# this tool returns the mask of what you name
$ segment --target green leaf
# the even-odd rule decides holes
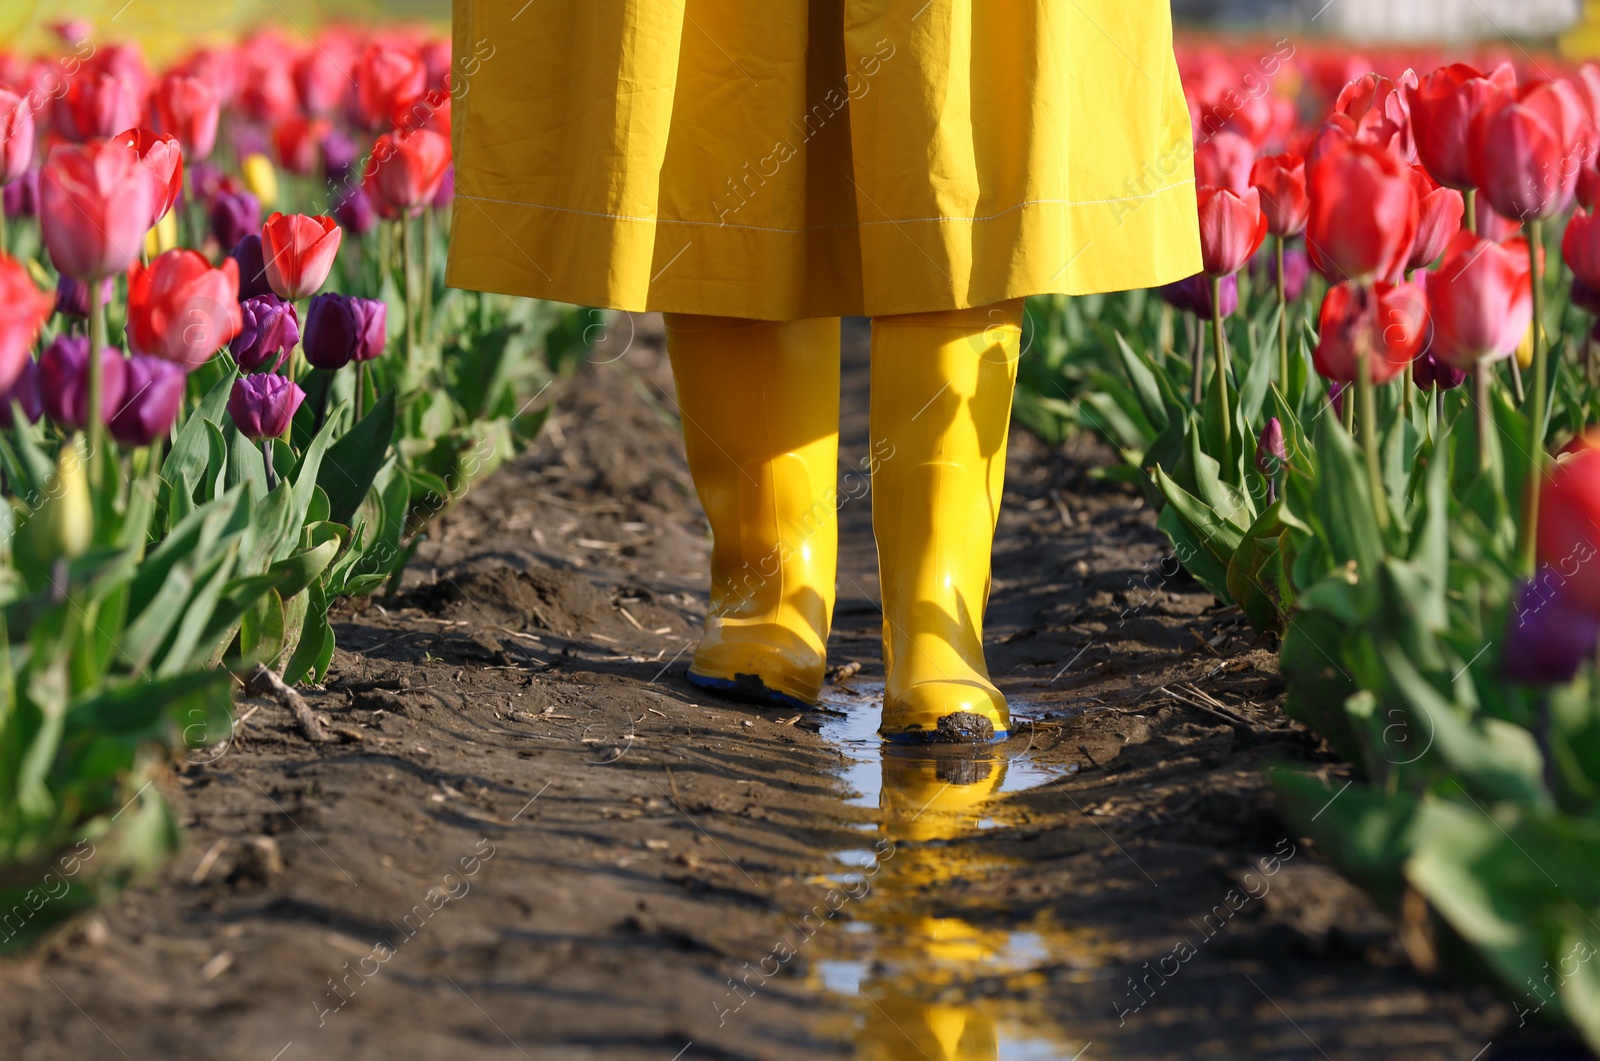
[[[378,471],[388,458],[388,449],[395,422],[395,400],[392,392],[383,396],[365,417],[341,439],[330,447],[317,475],[317,483],[327,495],[329,502],[328,520],[347,525],[369,490]]]

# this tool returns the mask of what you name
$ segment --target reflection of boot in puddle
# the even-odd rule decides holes
[[[896,846],[878,881],[880,926],[889,942],[875,975],[860,985],[869,1000],[858,1056],[872,1060],[926,1057],[933,1061],[991,1061],[999,1055],[994,1021],[980,1010],[951,1001],[960,981],[985,967],[1004,946],[1005,933],[980,930],[960,918],[930,916],[929,901],[946,882],[979,870],[959,847],[941,843],[973,833],[982,809],[999,791],[1005,779],[1006,761],[987,754],[936,755],[925,749],[909,756],[885,747],[882,793],[883,835]]]
[[[997,794],[1005,779],[1006,761],[987,754],[933,755],[922,749],[915,756],[900,754],[896,748],[885,747],[882,763],[883,777],[881,801],[884,833],[890,839],[916,841],[952,839],[971,831],[978,820],[977,810]]]
[[[965,1007],[921,1003],[910,997],[890,993],[880,998],[875,990],[872,996],[876,1005],[869,1005],[857,1056],[872,1061],[898,1061],[908,1058],[926,1058],[930,1061],[994,1061],[998,1056],[998,1042],[993,1021]]]

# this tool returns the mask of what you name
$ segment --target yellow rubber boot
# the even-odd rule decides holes
[[[872,474],[873,514],[883,600],[886,685],[881,733],[893,741],[982,741],[1006,736],[1011,725],[1005,699],[989,678],[982,650],[983,618],[990,587],[991,548],[1002,495],[1007,437],[1020,343],[1023,303],[1021,299],[977,309],[877,318],[873,322],[871,373],[871,427],[874,452],[881,454]]]
[[[837,556],[836,494],[840,387],[839,320],[816,319],[785,323],[666,314],[667,337],[691,473],[713,534],[710,604],[702,638],[689,669],[689,682],[741,700],[794,705],[815,704],[823,680],[828,632],[834,603]]]

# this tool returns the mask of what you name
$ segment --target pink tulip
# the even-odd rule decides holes
[[[1267,219],[1261,210],[1259,191],[1250,187],[1242,196],[1223,188],[1202,188],[1199,193],[1199,215],[1204,273],[1213,278],[1224,277],[1238,271],[1260,247],[1267,234]]]
[[[215,144],[221,104],[220,95],[213,86],[201,78],[169,74],[160,82],[155,93],[154,100],[162,131],[177,138],[186,157],[193,161],[203,160],[211,154]]]
[[[1527,242],[1520,238],[1497,244],[1463,230],[1450,244],[1437,271],[1427,274],[1428,299],[1435,331],[1432,353],[1446,363],[1463,370],[1511,355],[1522,342],[1532,324],[1532,293]]]
[[[1194,155],[1194,165],[1197,184],[1202,187],[1224,188],[1241,196],[1250,186],[1250,177],[1256,151],[1250,141],[1236,133],[1224,129],[1197,146]]]
[[[29,170],[33,157],[35,131],[31,108],[26,98],[4,88],[0,88],[0,185],[7,185],[19,179]]]
[[[1565,82],[1533,82],[1488,104],[1474,119],[1469,137],[1473,175],[1478,187],[1499,214],[1519,222],[1551,217],[1567,209],[1574,199],[1577,177],[1582,165],[1583,136],[1587,120],[1574,90]]]
[[[126,270],[140,256],[156,193],[155,178],[135,153],[119,142],[99,141],[77,146],[60,146],[53,151],[42,168],[40,184],[40,219],[44,242],[58,270],[82,281],[100,280]]]

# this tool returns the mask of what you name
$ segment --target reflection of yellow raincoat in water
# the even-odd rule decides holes
[[[1200,271],[1188,114],[1174,62],[1167,0],[456,0],[454,46],[459,74],[454,115],[457,195],[449,278],[456,286],[633,310],[652,309],[779,320],[857,314],[898,314],[988,305],[1028,294],[1126,289],[1175,280]]]

